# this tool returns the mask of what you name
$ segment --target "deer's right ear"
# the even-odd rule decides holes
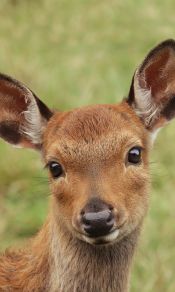
[[[0,137],[6,141],[16,146],[22,147],[33,148],[37,149],[41,148],[42,142],[42,137],[43,131],[46,125],[48,120],[51,118],[52,114],[51,110],[30,90],[23,84],[16,80],[6,75],[0,74]]]
[[[160,44],[151,51],[146,57],[142,64],[138,68],[135,73],[130,90],[129,96],[127,101],[134,110],[143,122],[145,126],[150,132],[155,133],[158,129],[162,127],[173,118],[175,117],[175,40],[167,40]]]

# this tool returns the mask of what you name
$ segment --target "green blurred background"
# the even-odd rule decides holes
[[[105,0],[27,0],[0,0],[0,71],[11,75],[27,84],[31,88],[51,107],[59,108],[63,110],[88,104],[99,103],[117,102],[127,94],[131,78],[136,66],[140,63],[148,51],[159,42],[165,39],[175,37],[175,1],[166,0],[153,1]],[[145,223],[133,268],[131,282],[131,292],[175,292],[175,159],[174,155],[175,127],[175,121],[160,133],[154,148],[151,159],[152,186],[150,210]],[[40,227],[46,215],[49,196],[49,191],[47,181],[47,175],[44,170],[38,154],[29,150],[18,150],[0,141],[0,251],[9,246],[21,246],[25,239],[35,234]]]

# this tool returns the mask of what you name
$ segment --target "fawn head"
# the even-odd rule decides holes
[[[128,97],[118,105],[96,105],[64,112],[52,111],[26,86],[6,75],[0,75],[0,137],[12,144],[21,147],[31,148],[40,150],[49,172],[53,204],[53,214],[56,221],[66,232],[70,232],[74,237],[95,245],[112,243],[118,241],[141,225],[144,216],[147,210],[148,202],[149,174],[149,148],[158,130],[171,120],[175,115],[175,41],[168,40],[155,47],[148,55],[135,72]]]

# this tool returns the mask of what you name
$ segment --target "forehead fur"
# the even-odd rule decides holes
[[[105,151],[110,151],[119,144],[127,142],[127,141],[135,143],[139,142],[143,144],[146,143],[146,131],[140,121],[135,115],[127,104],[124,103],[118,106],[112,105],[98,105],[76,109],[67,113],[56,113],[50,121],[45,134],[44,144],[45,148],[49,149],[50,155],[53,149],[53,154],[57,150],[65,155],[66,154],[70,156],[76,155],[81,152],[82,152],[81,156],[87,152],[91,155],[97,145],[100,145],[99,155],[103,155]]]

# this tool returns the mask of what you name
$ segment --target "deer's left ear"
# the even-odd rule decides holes
[[[160,44],[151,51],[147,56],[143,62],[138,68],[135,73],[131,86],[129,96],[127,101],[132,107],[135,111],[137,115],[141,118],[147,129],[154,133],[157,130],[162,127],[173,118],[175,117],[175,40],[167,40]]]

